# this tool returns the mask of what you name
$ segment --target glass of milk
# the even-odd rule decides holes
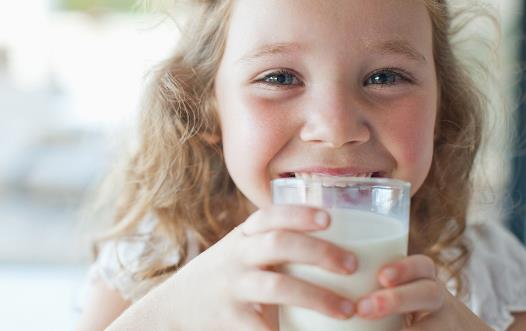
[[[354,300],[379,288],[377,273],[384,264],[398,260],[407,255],[409,224],[410,184],[403,181],[384,178],[372,178],[321,176],[309,179],[293,178],[280,178],[272,181],[272,198],[274,204],[298,204],[322,207],[330,213],[332,221],[328,229],[312,233],[312,235],[333,242],[355,253],[358,259],[358,269],[353,275],[343,275],[330,272],[314,266],[291,264],[284,266],[282,272],[321,286]],[[356,317],[346,320],[337,320],[314,311],[292,306],[281,306],[279,313],[280,331],[395,331],[403,328],[403,316],[394,316],[375,321],[366,320]]]

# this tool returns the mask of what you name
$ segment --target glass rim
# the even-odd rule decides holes
[[[273,179],[271,182],[273,187],[292,187],[309,185],[314,184],[319,184],[333,186],[331,185],[338,186],[337,184],[375,184],[402,188],[410,191],[412,185],[408,182],[403,180],[383,177],[363,177],[341,176],[320,176],[316,178],[300,178],[290,177]]]

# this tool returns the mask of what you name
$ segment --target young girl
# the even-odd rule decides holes
[[[161,66],[152,82],[141,122],[139,147],[128,164],[115,215],[116,224],[111,237],[101,243],[88,298],[77,330],[174,330],[189,331],[238,330],[277,330],[277,305],[301,306],[338,319],[356,318],[377,319],[393,314],[405,314],[408,330],[511,331],[526,330],[526,253],[513,237],[495,224],[467,225],[466,215],[471,193],[471,169],[481,138],[484,100],[456,58],[450,45],[451,17],[445,0],[195,0],[196,11],[179,41],[177,52]],[[280,273],[277,267],[284,263],[308,263],[336,273],[349,274],[361,267],[353,253],[308,235],[330,225],[329,215],[319,209],[297,206],[272,206],[269,187],[273,178],[313,174],[388,177],[412,183],[410,256],[385,266],[377,273],[381,289],[354,300]]]

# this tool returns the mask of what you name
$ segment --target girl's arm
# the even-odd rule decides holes
[[[131,303],[122,298],[122,296],[115,290],[108,287],[103,280],[97,277],[94,281],[90,282],[87,289],[88,297],[82,308],[82,312],[75,330],[78,331],[102,331],[114,321],[125,310],[129,307]]]
[[[514,323],[512,325],[508,330],[509,331],[521,331],[526,330],[526,312],[522,312],[520,313],[514,313],[513,315],[515,319]]]

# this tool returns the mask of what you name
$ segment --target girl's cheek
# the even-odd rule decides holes
[[[374,120],[377,125],[376,130],[380,142],[396,160],[396,169],[394,175],[398,178],[411,182],[412,186],[412,193],[415,193],[422,184],[428,174],[432,159],[433,153],[433,145],[434,127],[436,112],[435,104],[431,94],[427,93],[422,93],[417,95],[409,95],[391,104],[388,109],[382,109],[382,112],[378,112]]]
[[[428,159],[432,158],[433,150],[434,124],[435,123],[434,116],[435,116],[434,112],[427,112],[429,113],[417,114],[412,122],[409,118],[407,122],[410,130],[404,138],[407,140],[408,145],[412,146],[407,153],[407,157],[410,162],[418,163],[418,159],[426,165]]]
[[[260,176],[266,167],[268,162],[279,147],[281,136],[279,132],[287,132],[282,126],[283,121],[275,104],[265,99],[244,96],[237,98],[226,107],[222,117],[224,132],[224,141],[225,155],[232,171],[236,173],[232,175],[256,173]]]
[[[407,119],[404,126],[400,125],[401,130],[398,130],[398,133],[393,135],[396,142],[393,151],[396,151],[395,159],[397,159],[398,167],[402,177],[412,183],[412,193],[415,193],[420,187],[427,176],[431,165],[433,154],[433,125],[426,125],[425,121],[416,121],[413,117],[413,120]]]
[[[251,134],[261,136],[265,136],[272,140],[278,139],[284,132],[290,132],[294,115],[297,105],[289,100],[274,98],[263,97],[251,94],[243,95],[240,105],[241,110],[244,114],[245,124]]]

